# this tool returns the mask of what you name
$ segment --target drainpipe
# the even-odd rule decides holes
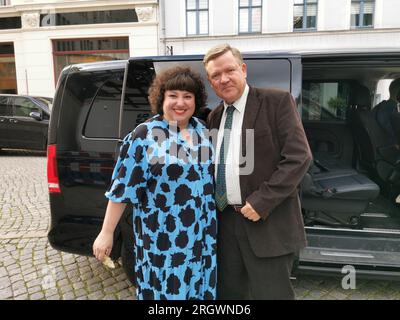
[[[26,94],[29,95],[29,91],[28,80],[28,76],[27,69],[25,69],[25,74],[26,88]]]
[[[160,28],[160,38],[162,45],[162,51],[161,53],[162,55],[166,55],[167,50],[166,49],[166,38],[165,19],[165,0],[158,0],[159,4],[160,20],[160,24],[159,22]]]

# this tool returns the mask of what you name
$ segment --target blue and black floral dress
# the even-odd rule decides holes
[[[105,196],[114,202],[131,202],[134,207],[134,217],[135,253],[136,259],[135,270],[138,286],[137,293],[138,299],[176,299],[180,300],[193,299],[216,299],[216,213],[213,178],[214,173],[212,144],[205,133],[205,127],[197,118],[192,117],[187,128],[193,139],[193,144],[182,138],[179,129],[173,130],[161,116],[156,116],[140,125],[124,139],[119,158],[113,172],[111,185]]]

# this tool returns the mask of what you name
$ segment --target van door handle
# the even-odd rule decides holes
[[[4,123],[6,119],[2,118],[0,118],[0,123]]]
[[[18,123],[18,120],[12,119],[10,119],[10,122],[15,124]]]

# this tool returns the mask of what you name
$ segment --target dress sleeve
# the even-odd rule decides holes
[[[120,149],[120,153],[112,175],[111,183],[109,188],[105,195],[110,201],[118,203],[129,203],[138,204],[146,192],[146,184],[148,176],[148,167],[146,141],[137,135],[134,131],[126,136]]]

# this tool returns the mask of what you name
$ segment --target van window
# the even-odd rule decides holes
[[[284,90],[291,91],[291,65],[289,61],[285,59],[257,60],[251,60],[249,59],[245,61],[247,66],[248,81],[249,85],[261,88],[275,88]]]
[[[68,76],[68,80],[65,86],[61,102],[59,118],[63,120],[59,122],[57,143],[60,148],[77,148],[76,144],[85,140],[87,127],[89,127],[89,134],[95,135],[93,125],[98,127],[102,132],[106,132],[102,122],[94,123],[92,121],[103,120],[110,121],[105,119],[104,115],[98,116],[96,114],[92,115],[91,112],[97,112],[96,108],[92,108],[93,103],[95,107],[103,104],[96,102],[97,96],[104,96],[106,92],[112,90],[107,88],[111,85],[106,83],[115,79],[122,78],[118,83],[119,90],[121,90],[124,70],[120,69],[89,71],[78,72],[72,67]],[[112,133],[113,136],[108,138],[117,138],[116,134]],[[114,94],[116,91],[110,91]],[[104,133],[101,135],[105,137]]]
[[[208,97],[208,107],[212,109],[219,105],[221,100],[212,89],[208,81],[205,68],[200,60],[182,61],[156,61],[136,60],[130,62],[128,74],[124,106],[122,118],[121,137],[124,137],[138,125],[152,116],[151,109],[148,100],[148,89],[155,75],[169,68],[180,66],[186,66],[199,73],[203,79]],[[291,91],[291,65],[288,59],[247,59],[246,61],[248,74],[249,84],[257,87],[276,88]]]
[[[317,82],[309,81],[304,81],[302,88],[302,116],[303,120],[328,121],[342,121],[346,120],[346,110],[349,105],[350,91],[350,84],[346,81],[339,81],[336,80],[332,81]]]
[[[108,80],[98,91],[96,96],[93,101],[88,117],[84,132],[85,137],[92,138],[118,138],[118,129],[119,115],[122,86],[121,78],[119,78]]]
[[[262,88],[276,88],[284,90],[291,91],[291,63],[286,59],[244,59],[247,66],[248,84],[251,86]],[[154,63],[154,68],[157,74],[158,73],[168,68],[179,66],[186,66],[191,68],[195,71],[198,72],[203,79],[208,97],[207,108],[213,109],[221,103],[221,98],[219,98],[211,87],[207,79],[206,71],[203,65],[202,61],[162,61]]]

